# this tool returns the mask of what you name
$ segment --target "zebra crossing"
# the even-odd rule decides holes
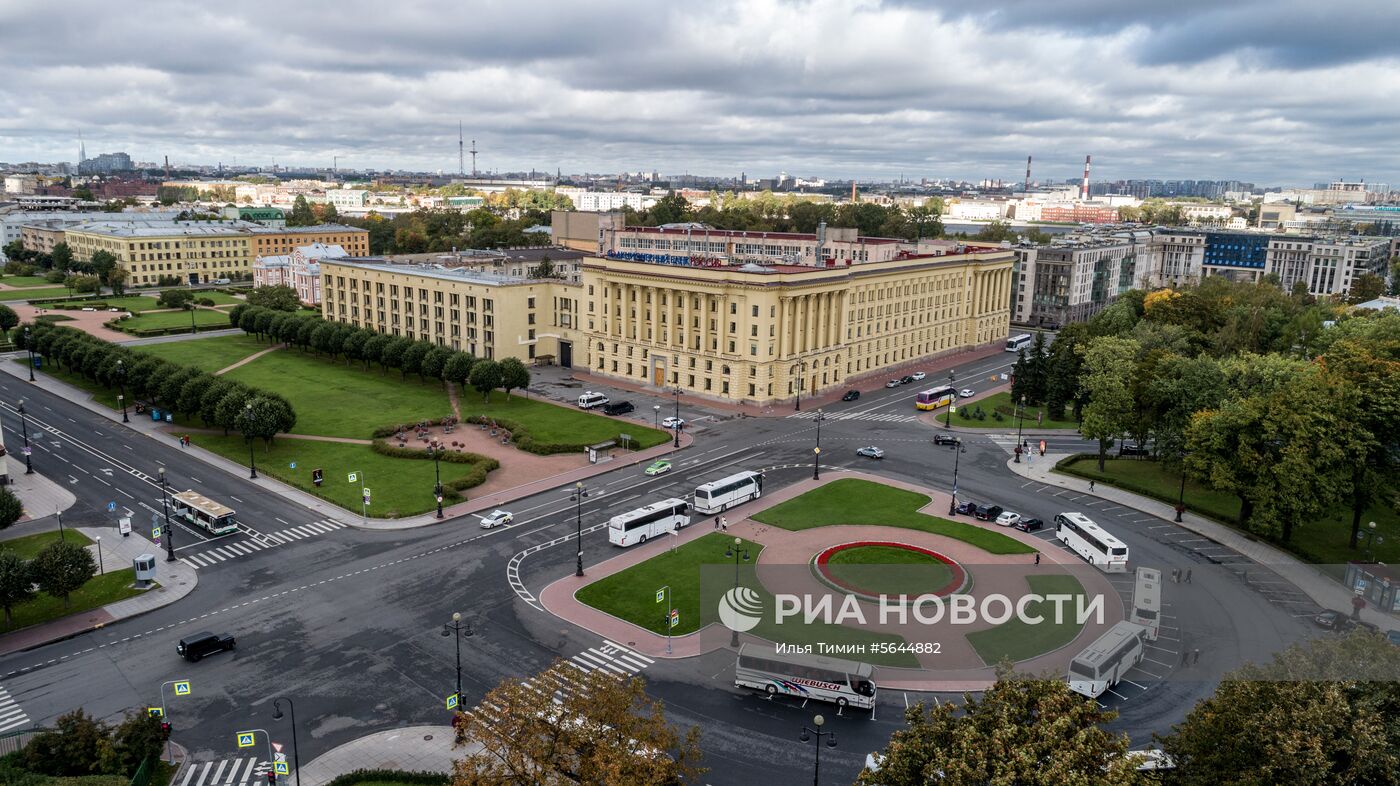
[[[4,687],[0,685],[0,733],[18,728],[30,723],[30,719],[23,711],[16,700],[12,697]]]
[[[249,756],[205,762],[192,762],[186,765],[183,777],[179,778],[179,786],[252,786],[265,782],[266,774],[272,767],[270,763],[255,756]],[[281,781],[286,776],[278,776]]]
[[[564,662],[584,673],[601,672],[620,679],[626,679],[636,675],[656,661],[621,645],[605,640],[603,644],[576,654]],[[555,669],[550,669],[537,676],[521,681],[524,687],[555,704],[562,704],[566,696],[579,694],[580,686]],[[469,711],[488,722],[492,721],[492,714],[500,709],[484,703]]]
[[[824,413],[824,420],[830,421],[835,420],[852,420],[895,423],[905,423],[917,421],[919,417],[912,415],[903,415],[888,413],[868,412],[870,413]],[[818,416],[816,412],[804,411],[787,415],[787,419],[801,419],[810,420]]]
[[[223,562],[250,555],[258,551],[295,541],[327,534],[348,525],[327,518],[307,525],[290,526],[282,530],[270,532],[247,530],[241,531],[247,538],[231,539],[221,539],[208,542],[209,547],[196,552],[182,555],[179,559],[195,569],[208,568]]]

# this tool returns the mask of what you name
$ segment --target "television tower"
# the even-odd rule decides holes
[[[472,156],[473,165],[472,168],[472,177],[476,178],[478,174],[477,168],[476,157],[478,152],[475,146],[475,140],[473,140],[472,147],[469,152]]]
[[[85,144],[82,138],[81,131],[79,135],[80,139],[80,144],[79,165],[86,160],[85,148]]]
[[[465,175],[463,148],[463,135],[461,122],[459,120],[459,175]]]

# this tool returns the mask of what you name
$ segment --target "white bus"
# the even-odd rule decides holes
[[[1133,600],[1133,610],[1129,620],[1146,628],[1147,641],[1156,641],[1160,632],[1161,616],[1161,571],[1155,568],[1139,567],[1136,570],[1136,579]]]
[[[1081,557],[1104,572],[1126,572],[1129,551],[1126,545],[1081,513],[1069,512],[1055,515],[1056,537]]]
[[[1032,337],[1028,334],[1020,334],[1009,338],[1006,343],[1005,351],[1010,352],[1016,352],[1031,345],[1032,341]]]
[[[737,505],[761,497],[763,482],[763,474],[747,471],[739,473],[699,486],[694,493],[694,510],[700,514],[715,514]]]
[[[1145,629],[1140,625],[1126,621],[1117,623],[1071,661],[1068,672],[1069,687],[1073,691],[1092,698],[1096,698],[1117,684],[1125,673],[1138,664],[1144,656]]]
[[[193,491],[185,491],[173,495],[171,503],[174,515],[216,536],[230,534],[237,531],[238,527],[233,509],[209,499]]]
[[[762,691],[771,696],[786,695],[831,702],[843,707],[847,705],[864,708],[873,708],[876,700],[876,686],[873,680],[873,667],[868,664],[808,654],[778,654],[773,646],[744,643],[741,647],[736,665],[736,686]]]
[[[609,522],[609,541],[614,545],[624,547],[644,542],[648,539],[665,535],[690,524],[689,505],[683,499],[671,498],[613,517]]]

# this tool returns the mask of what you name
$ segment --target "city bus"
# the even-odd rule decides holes
[[[1054,519],[1056,537],[1073,551],[1094,566],[1107,573],[1126,572],[1129,551],[1127,546],[1083,514],[1075,512],[1056,514]]]
[[[1140,567],[1136,568],[1136,578],[1133,599],[1133,608],[1129,621],[1145,627],[1147,641],[1156,641],[1160,632],[1161,616],[1161,571],[1155,568]]]
[[[609,541],[614,545],[624,547],[644,542],[651,538],[665,535],[690,524],[689,505],[683,499],[671,498],[613,517],[609,522]]]
[[[699,514],[715,514],[737,505],[761,497],[763,483],[763,475],[757,472],[745,471],[697,487],[694,493],[694,511]]]
[[[840,706],[873,708],[876,701],[876,686],[873,680],[873,667],[869,664],[809,654],[778,653],[773,646],[746,643],[741,646],[736,665],[735,685],[765,692],[768,696],[788,695],[834,703]]]
[[[1096,698],[1116,685],[1125,673],[1141,662],[1144,656],[1145,629],[1140,625],[1125,620],[1117,623],[1071,661],[1068,671],[1068,682],[1071,690],[1091,698]]]
[[[1010,352],[1016,352],[1024,348],[1028,348],[1032,343],[1032,337],[1028,334],[1019,334],[1008,339],[1006,343],[1005,351]]]
[[[915,407],[919,410],[931,410],[954,403],[957,397],[957,391],[952,386],[943,386],[920,392],[916,396]]]
[[[173,495],[171,503],[174,515],[216,536],[225,535],[238,531],[238,527],[233,509],[209,499],[193,491],[185,491]]]

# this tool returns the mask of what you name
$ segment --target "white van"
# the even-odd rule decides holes
[[[587,391],[578,397],[577,404],[581,409],[590,409],[610,403],[609,398],[602,393]]]

